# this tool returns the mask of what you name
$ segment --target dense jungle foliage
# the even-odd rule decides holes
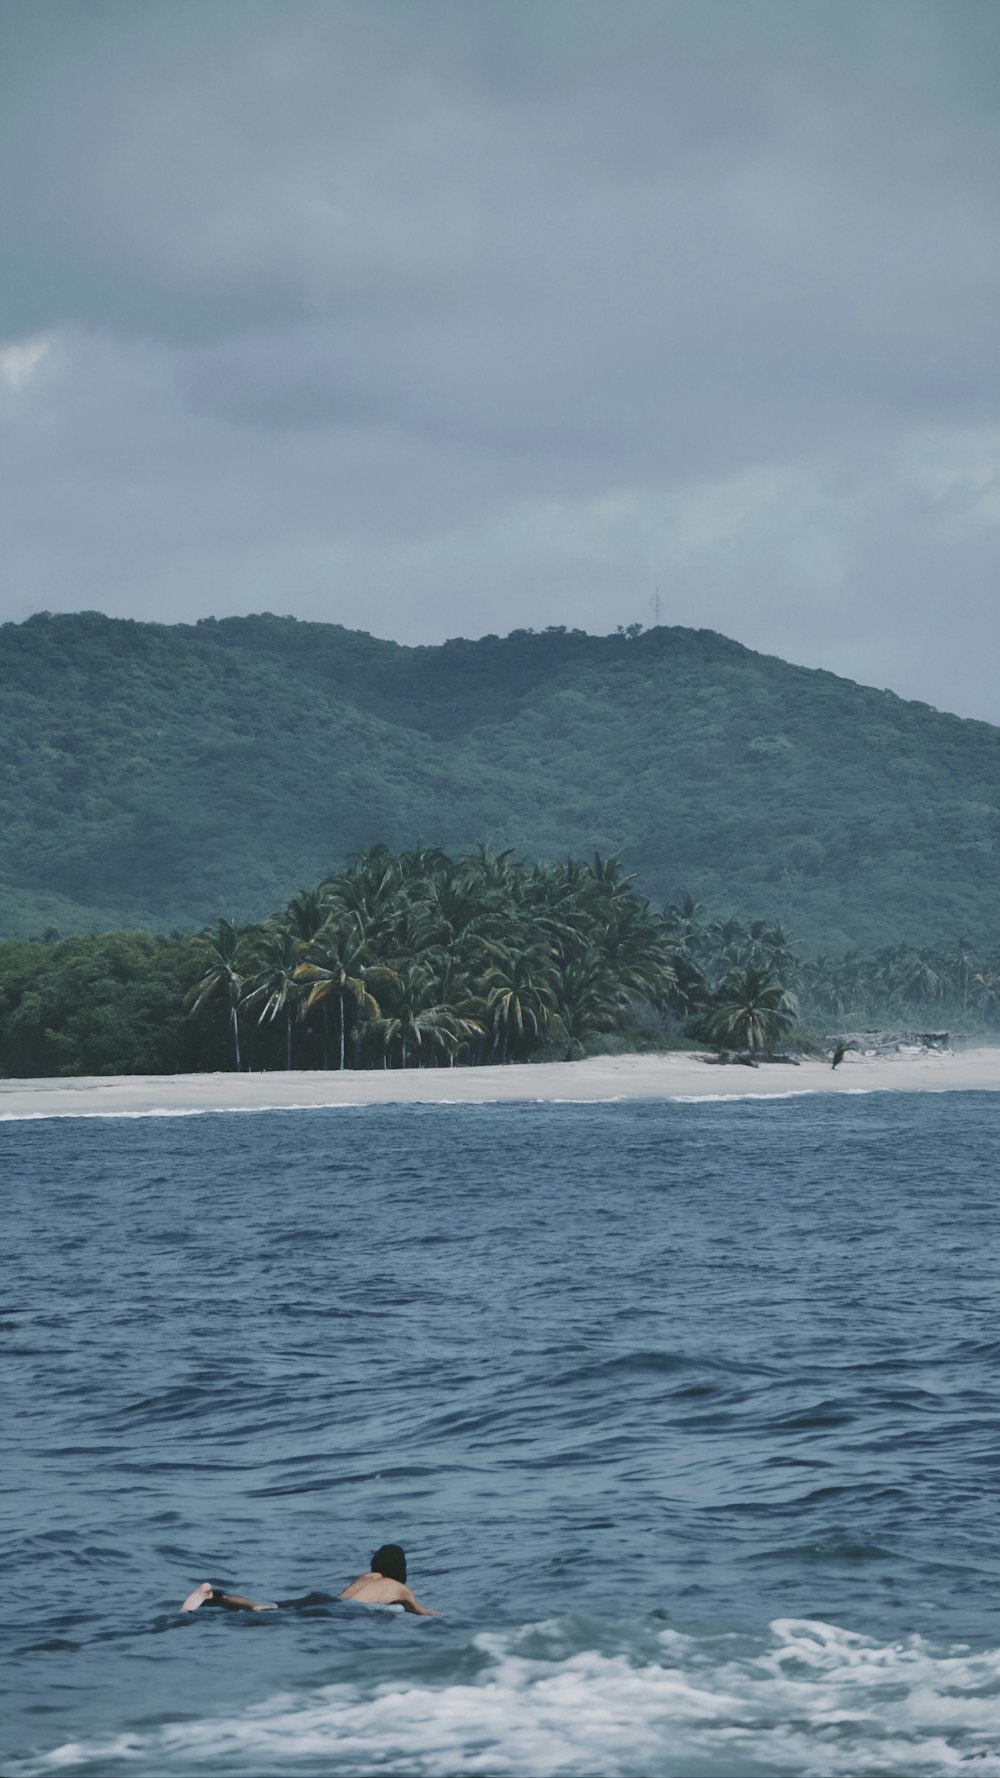
[[[535,866],[483,846],[456,861],[434,847],[394,854],[379,845],[259,924],[239,927],[224,918],[194,938],[128,933],[0,944],[0,1071],[9,1076],[245,1069],[440,1066],[579,1056],[595,1050],[647,1050],[689,1044],[760,1050],[869,1023],[985,1032],[1000,1025],[1000,948],[987,955],[960,941],[943,953],[898,946],[867,959],[856,953],[803,961],[782,926],[713,917],[689,896],[659,912],[637,891],[615,856]]]
[[[985,946],[994,934],[1000,830],[1000,730],[754,653],[711,632],[665,627],[601,637],[557,630],[410,649],[337,627],[266,616],[167,627],[81,613],[0,626],[4,721],[0,735],[0,935],[11,937],[132,927],[193,930],[220,912],[238,922],[263,919],[292,882],[314,882],[381,838],[396,849],[429,835],[454,854],[483,841],[537,859],[624,851],[643,891],[663,903],[689,890],[707,904],[783,921],[812,955],[899,943],[933,945],[958,932]]]

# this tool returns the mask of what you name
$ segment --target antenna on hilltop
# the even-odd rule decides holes
[[[661,619],[661,602],[659,588],[658,586],[650,602],[653,618],[654,626],[659,626]]]

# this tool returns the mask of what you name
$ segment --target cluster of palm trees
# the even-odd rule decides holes
[[[781,925],[714,918],[689,895],[659,912],[636,893],[617,856],[535,865],[482,845],[457,861],[436,848],[422,847],[396,854],[378,845],[258,926],[239,928],[224,919],[196,940],[198,971],[186,998],[192,1014],[226,1024],[234,1066],[354,1068],[503,1063],[542,1054],[573,1058],[616,1032],[622,1040],[686,1036],[735,1050],[772,1051],[794,1027],[801,1002],[807,1027],[819,1033],[832,1021],[926,1015],[931,1007],[956,1007],[987,1022],[1000,1014],[1000,956],[978,956],[963,941],[946,955],[898,947],[867,960],[857,953],[802,962]]]
[[[191,1013],[226,1020],[235,1068],[264,1053],[275,1065],[274,1031],[280,1031],[283,1066],[400,1067],[519,1061],[541,1051],[575,1057],[593,1040],[628,1027],[644,1011],[670,1026],[703,1013],[709,1027],[704,1034],[745,1047],[768,1047],[792,1025],[794,1004],[774,971],[784,957],[784,936],[755,928],[744,956],[735,922],[727,926],[717,968],[706,974],[705,935],[693,902],[660,914],[634,891],[617,857],[529,866],[510,853],[483,847],[457,861],[435,848],[422,847],[395,855],[381,845],[355,859],[345,871],[292,898],[287,907],[260,926],[238,928],[224,918],[197,940],[198,974],[186,998]]]
[[[821,956],[800,966],[798,977],[804,1002],[809,1008],[838,1019],[875,1020],[885,1022],[894,1017],[915,1018],[942,1017],[993,1027],[1000,1017],[1000,950],[980,951],[961,938],[952,946],[941,950],[899,946],[887,948],[868,958],[853,950],[840,957]]]
[[[1000,950],[979,949],[963,938],[940,950],[904,945],[887,947],[868,957],[855,949],[838,956],[823,955],[805,960],[796,954],[790,936],[780,925],[746,924],[734,918],[711,920],[702,906],[689,897],[666,911],[668,927],[683,936],[685,951],[696,962],[710,990],[708,999],[718,999],[728,973],[737,980],[754,968],[764,970],[798,1008],[800,1024],[813,1033],[847,1021],[920,1023],[931,1016],[994,1028],[1000,1019]],[[706,1031],[713,1021],[711,1008],[701,1022]]]

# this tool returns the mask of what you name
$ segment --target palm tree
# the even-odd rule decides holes
[[[388,955],[390,938],[399,901],[401,877],[399,862],[382,843],[356,856],[347,871],[326,881],[321,888],[330,905],[331,914],[335,919],[351,913],[359,919],[371,944],[383,955]]]
[[[985,1020],[992,1021],[1000,1012],[1000,961],[994,959],[991,964],[986,965],[973,976],[972,992],[978,1010]]]
[[[288,930],[303,948],[315,940],[329,919],[331,910],[329,900],[322,887],[306,891],[301,891],[291,898],[283,914],[275,916],[270,924]]]
[[[912,1003],[925,1004],[941,998],[944,980],[929,958],[915,950],[907,950],[898,960],[896,971],[897,988],[905,1000]]]
[[[518,874],[523,874],[524,867],[515,858],[513,849],[509,848],[496,854],[489,845],[481,841],[476,846],[475,853],[466,857],[463,862],[466,873],[472,881],[478,880],[486,890],[497,890],[503,893],[505,899],[509,898],[511,884]]]
[[[464,1039],[480,1028],[438,998],[438,986],[430,970],[421,964],[414,963],[404,966],[393,989],[390,1009],[373,1019],[371,1029],[382,1041],[383,1065],[387,1067],[390,1050],[398,1041],[402,1067],[406,1069],[414,1055],[418,1066],[423,1066],[423,1056],[426,1051],[447,1053],[451,1061]]]
[[[621,898],[630,894],[629,885],[635,880],[634,873],[624,876],[622,872],[621,855],[616,853],[605,857],[595,850],[592,866],[588,867],[593,880],[608,892],[613,898]]]
[[[345,1068],[346,1036],[349,1009],[357,1016],[376,1019],[380,1016],[381,1008],[370,987],[391,983],[397,979],[395,971],[372,962],[370,950],[359,917],[344,918],[337,926],[324,929],[312,946],[307,960],[300,963],[296,972],[296,979],[309,987],[306,1010],[321,1004],[325,1015],[328,998],[334,996],[338,1009],[339,1067],[342,1072]]]
[[[709,987],[704,975],[696,962],[684,950],[677,950],[671,955],[670,966],[676,978],[665,997],[668,1006],[683,1017],[690,1017],[704,1006],[709,997]]]
[[[852,956],[839,961],[821,955],[802,966],[801,977],[806,997],[822,1012],[842,1015],[856,1002],[858,995],[858,984],[852,972]]]
[[[834,1010],[843,1011],[863,1005],[870,995],[875,972],[871,964],[866,962],[859,952],[851,951],[843,955],[836,969],[834,980],[840,1003]]]
[[[632,998],[658,1004],[675,1001],[679,983],[676,954],[670,944],[664,921],[653,914],[648,904],[630,895],[627,899],[617,902],[605,929],[594,934],[594,947],[605,959],[610,977],[618,988]]]
[[[258,1025],[266,1020],[273,1022],[281,1013],[284,1017],[286,1028],[286,1070],[292,1070],[292,1028],[301,991],[298,985],[298,973],[301,957],[300,943],[290,931],[266,926],[259,934],[257,949],[257,968],[250,989],[244,998],[246,1004],[261,1003]]]
[[[712,1040],[751,1051],[772,1049],[777,1041],[793,1027],[797,1009],[795,999],[772,973],[756,964],[749,964],[745,970],[735,969],[725,979],[714,1008],[705,1021],[706,1032]]]
[[[712,923],[706,938],[712,947],[711,968],[713,978],[723,977],[742,967],[746,967],[754,960],[750,952],[750,936],[745,926],[733,915]]]
[[[698,902],[690,892],[684,891],[678,903],[670,903],[665,911],[664,918],[673,937],[685,950],[697,953],[705,932],[704,917],[707,911],[704,904]]]
[[[960,936],[953,956],[949,960],[958,989],[962,996],[963,1016],[968,1014],[970,985],[975,971],[975,957],[965,938]]]
[[[495,888],[488,888],[477,874],[449,860],[415,888],[415,899],[422,913],[429,942],[433,947],[451,946],[460,941],[491,938],[502,942],[505,930],[509,929],[510,908]]]
[[[602,961],[594,954],[581,960],[564,962],[555,977],[552,993],[553,1012],[567,1040],[566,1061],[581,1055],[587,1039],[613,1030],[622,1010],[624,996],[613,987]]]
[[[244,978],[242,973],[246,960],[246,937],[228,920],[220,918],[215,929],[205,929],[195,941],[201,951],[204,965],[201,975],[185,996],[185,1005],[195,1014],[209,1001],[220,997],[229,1007],[229,1022],[234,1051],[236,1071],[241,1071],[238,1010],[241,1002]]]
[[[798,965],[792,949],[790,936],[780,924],[770,927],[763,921],[754,921],[747,931],[742,961],[746,963],[752,962],[761,964],[787,981],[792,974],[798,972]]]
[[[433,881],[441,872],[454,869],[452,862],[440,847],[423,845],[419,841],[416,847],[400,853],[398,862],[402,878],[410,884]]]
[[[522,1045],[538,1040],[544,1033],[554,1010],[552,954],[544,947],[537,946],[511,953],[507,948],[497,948],[495,961],[483,977],[486,1015],[493,1034],[493,1053],[499,1049],[501,1063],[509,1061],[513,1042]]]

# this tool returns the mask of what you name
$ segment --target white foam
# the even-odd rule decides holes
[[[521,1101],[537,1105],[557,1104],[561,1105],[586,1106],[596,1104],[614,1104],[626,1102],[627,1096],[622,1093],[602,1096],[589,1096],[585,1098],[571,1097],[549,1097],[535,1098],[529,1101]]]
[[[151,1734],[69,1743],[30,1765],[33,1774],[98,1765],[103,1774],[120,1762],[160,1773],[220,1762],[278,1772],[307,1760],[330,1775],[374,1771],[439,1778],[456,1773],[545,1778],[547,1774],[708,1778],[713,1774],[809,1774],[811,1778],[847,1778],[861,1771],[918,1778],[965,1770],[990,1778],[1000,1774],[1000,1649],[974,1653],[967,1645],[938,1649],[917,1635],[886,1644],[826,1623],[791,1619],[774,1621],[767,1635],[731,1634],[697,1638],[666,1630],[658,1634],[655,1659],[638,1660],[635,1653],[603,1654],[586,1647],[568,1655],[566,1622],[475,1638],[489,1663],[474,1682],[381,1686],[368,1696],[350,1685],[332,1685],[303,1697],[281,1696],[236,1715],[169,1726]]]
[[[93,1120],[98,1119],[139,1120],[154,1118],[173,1119],[208,1116],[253,1115],[260,1113],[309,1110],[318,1111],[337,1111],[351,1109],[369,1109],[366,1101],[339,1101],[334,1104],[316,1104],[309,1102],[234,1106],[172,1107],[155,1107],[135,1109],[79,1111],[73,1110],[50,1110],[12,1113],[0,1112],[0,1122],[45,1121],[60,1119]]]
[[[778,1100],[817,1096],[821,1089],[805,1088],[770,1092],[749,1090],[717,1093],[703,1093],[688,1095],[679,1094],[671,1095],[670,1103],[694,1104],[757,1100]]]

